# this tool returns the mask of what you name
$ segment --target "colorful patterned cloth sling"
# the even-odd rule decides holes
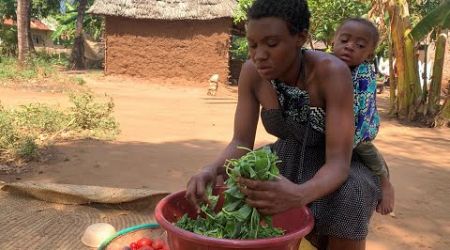
[[[352,78],[354,90],[354,103],[355,125],[354,147],[361,142],[374,140],[378,132],[380,124],[380,120],[376,104],[376,82],[375,73],[370,63],[364,62],[352,70]]]

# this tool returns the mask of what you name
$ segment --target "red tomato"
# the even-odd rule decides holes
[[[163,241],[159,239],[155,239],[153,242],[152,247],[156,250],[162,249],[164,246],[165,245]]]
[[[138,250],[153,250],[155,249],[150,246],[144,246],[137,249]]]
[[[130,245],[131,250],[138,250],[139,247],[138,246],[136,242],[132,242]]]
[[[153,241],[151,239],[147,238],[143,237],[145,238],[142,238],[139,240],[137,242],[138,247],[148,246],[152,246]]]

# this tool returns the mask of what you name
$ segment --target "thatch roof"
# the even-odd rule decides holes
[[[88,12],[94,14],[115,16],[119,16],[138,19],[151,19],[174,20],[183,20],[187,19],[194,20],[207,20],[225,17],[232,17],[234,8],[236,7],[236,0],[96,0]]]

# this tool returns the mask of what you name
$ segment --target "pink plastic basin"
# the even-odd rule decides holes
[[[194,208],[185,198],[185,191],[181,191],[167,196],[158,203],[155,210],[155,217],[160,226],[167,231],[167,238],[171,250],[228,250],[235,249],[258,250],[298,250],[301,239],[312,230],[314,222],[313,217],[309,209],[305,207],[293,209],[277,215],[273,216],[273,222],[274,226],[284,229],[286,231],[285,235],[279,237],[251,240],[233,240],[212,238],[196,234],[177,227],[173,224],[186,213],[194,219],[197,215]]]

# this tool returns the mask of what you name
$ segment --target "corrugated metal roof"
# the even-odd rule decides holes
[[[32,19],[31,21],[31,25],[30,25],[32,30],[39,30],[48,31],[52,31],[48,26],[40,21],[41,20],[36,19]],[[11,19],[4,19],[3,22],[4,25],[11,26],[16,26],[16,21],[15,21]]]

